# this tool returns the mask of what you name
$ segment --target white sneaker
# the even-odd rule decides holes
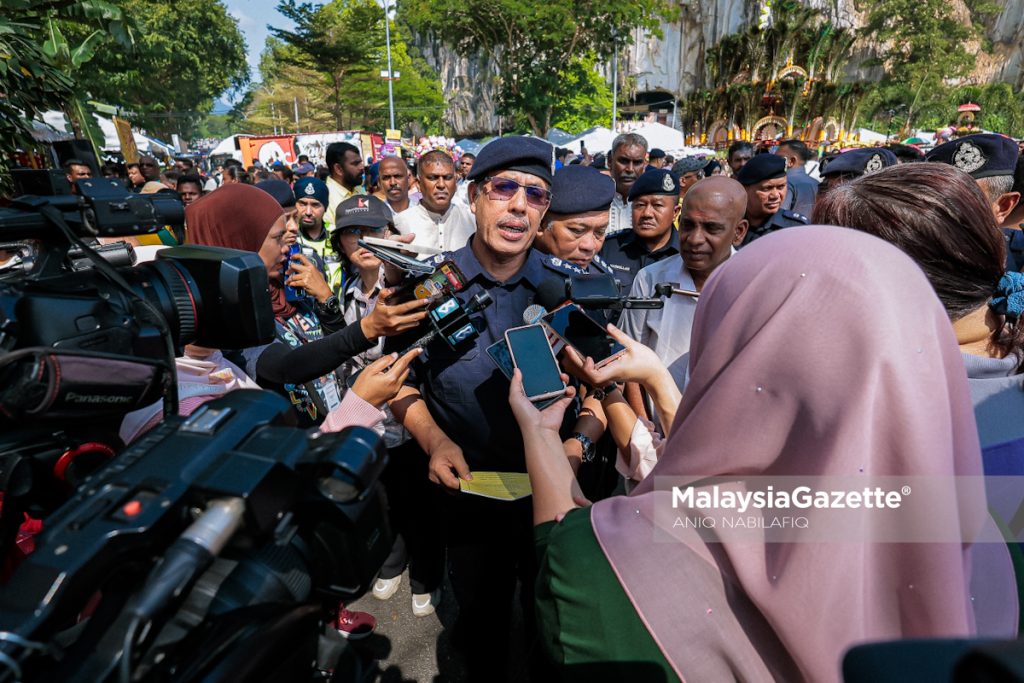
[[[382,579],[378,578],[373,586],[372,593],[374,597],[380,600],[388,600],[398,591],[401,581],[401,575],[390,579]]]
[[[418,617],[423,617],[431,615],[435,612],[435,607],[440,603],[441,597],[441,590],[440,588],[428,594],[412,594],[412,610],[414,615]]]

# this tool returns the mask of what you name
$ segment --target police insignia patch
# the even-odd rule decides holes
[[[314,195],[315,193],[315,188],[314,188],[312,183],[310,183],[305,186],[305,190],[304,191],[306,195]]]
[[[670,192],[674,191],[675,187],[675,182],[670,174],[666,173],[663,178],[662,187],[665,192]]]
[[[982,168],[986,164],[987,159],[981,149],[970,141],[966,141],[958,147],[952,158],[953,165],[962,170],[968,173],[972,173]]]
[[[883,169],[884,167],[884,163],[880,154],[875,154],[866,162],[864,172],[865,175],[873,173]]]

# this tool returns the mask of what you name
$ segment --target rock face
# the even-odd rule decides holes
[[[725,36],[739,31],[756,18],[761,3],[754,0],[681,0],[679,20],[662,27],[662,38],[657,38],[637,32],[625,53],[621,72],[635,78],[636,94],[663,93],[667,98],[680,97],[705,86],[704,54]],[[448,121],[458,136],[498,132],[501,123],[496,113],[497,73],[492,59],[485,55],[470,59],[460,57],[435,41],[423,39],[415,41],[431,65],[438,71],[449,105]],[[976,82],[1006,81],[1018,87],[1024,86],[1024,0],[996,0],[1002,10],[985,24],[985,34],[991,45],[990,54],[979,56],[972,80]],[[841,26],[856,28],[863,25],[863,17],[856,9],[854,0],[802,0]],[[878,77],[878,69],[868,72],[854,67],[849,75],[859,78]],[[951,11],[968,16],[963,0],[951,0]],[[857,48],[855,60],[870,56],[870,44]]]

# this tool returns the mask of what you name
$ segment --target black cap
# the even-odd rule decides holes
[[[659,148],[651,148],[648,155],[649,160],[652,160],[664,158],[667,156],[665,151]]]
[[[293,207],[296,203],[295,195],[290,185],[285,181],[278,179],[270,179],[256,183],[255,187],[265,192],[270,195],[279,203],[282,208]]]
[[[635,180],[628,194],[628,200],[631,201],[640,196],[653,195],[679,195],[680,189],[677,178],[668,170],[655,168],[649,168]]]
[[[702,170],[707,164],[707,160],[702,158],[692,157],[683,157],[674,163],[672,167],[672,172],[679,176],[691,172]]]
[[[1020,153],[1016,142],[1004,136],[995,134],[973,134],[935,147],[926,156],[926,161],[945,163],[956,167],[968,173],[976,179],[981,178],[1006,175],[1013,176]]]
[[[551,188],[552,196],[549,213],[564,214],[575,214],[600,210],[608,210],[615,196],[615,183],[611,178],[588,166],[573,165],[564,167],[554,174]]]
[[[354,195],[339,204],[335,212],[336,220],[334,226],[335,231],[342,228],[354,226],[379,228],[392,224],[391,212],[385,203],[377,197],[370,195]]]
[[[873,173],[887,167],[897,165],[898,159],[890,150],[883,148],[863,148],[848,151],[833,157],[825,166],[820,175],[824,177],[841,174],[859,177]]]
[[[555,148],[548,142],[542,139],[528,136],[509,136],[496,139],[488,143],[481,149],[467,178],[471,181],[476,181],[502,171],[510,170],[534,175],[550,183],[554,174],[555,158]]]
[[[748,186],[767,180],[785,177],[786,173],[786,162],[783,157],[772,154],[757,154],[735,174],[735,179],[743,185]]]

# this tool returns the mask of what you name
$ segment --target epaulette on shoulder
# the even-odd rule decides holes
[[[572,263],[550,255],[545,255],[542,259],[542,263],[548,268],[557,272],[573,275],[583,275],[587,272]]]
[[[809,224],[809,218],[797,212],[792,211],[788,210],[782,210],[782,215],[786,218],[792,220],[798,221],[805,224]]]

